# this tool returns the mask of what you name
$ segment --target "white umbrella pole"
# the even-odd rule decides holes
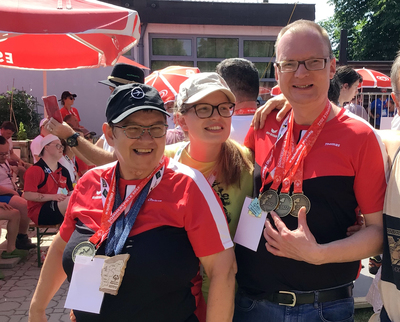
[[[47,96],[47,72],[45,71],[43,71],[43,96]],[[47,116],[47,112],[45,108],[44,110],[44,115],[45,119]]]

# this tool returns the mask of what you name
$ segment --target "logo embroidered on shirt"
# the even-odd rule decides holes
[[[148,198],[147,201],[158,202],[162,202],[162,200],[157,200],[152,198]]]
[[[96,195],[94,196],[92,196],[92,200],[99,199],[101,199],[102,198],[101,193],[101,191],[96,191]]]
[[[325,143],[325,146],[331,146],[340,147],[340,144],[336,143]]]
[[[277,134],[275,134],[279,131],[277,130],[275,130],[271,128],[271,131],[267,131],[266,134],[275,138],[277,138]]]

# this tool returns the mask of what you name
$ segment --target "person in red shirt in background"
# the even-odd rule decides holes
[[[28,202],[28,215],[34,223],[41,225],[55,225],[63,222],[66,209],[68,204],[70,192],[74,189],[67,169],[62,166],[58,161],[63,155],[63,146],[57,136],[50,134],[42,138],[41,145],[42,149],[40,153],[40,157],[39,161],[29,168],[25,174],[26,181],[25,190],[23,196]]]
[[[63,119],[68,115],[74,115],[77,119],[78,123],[81,121],[78,110],[72,106],[77,96],[76,94],[72,94],[68,91],[64,91],[61,96],[60,100],[63,106],[60,110]]]

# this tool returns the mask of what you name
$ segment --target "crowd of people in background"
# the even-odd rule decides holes
[[[96,265],[84,261],[80,255],[105,261],[118,257],[123,263],[116,275],[122,280],[114,290],[106,289],[98,314],[86,312],[85,308],[71,310],[71,319],[78,321],[236,321],[283,321],[289,317],[299,321],[352,321],[354,316],[353,283],[359,272],[361,259],[371,257],[378,262],[382,303],[374,317],[383,321],[400,321],[399,298],[400,166],[398,152],[400,137],[392,132],[379,132],[381,117],[394,117],[391,129],[400,130],[400,55],[394,62],[391,76],[393,91],[391,95],[377,97],[366,107],[358,89],[364,78],[349,66],[337,66],[326,31],[313,22],[300,20],[282,28],[276,42],[276,78],[282,93],[258,108],[259,78],[255,65],[247,59],[229,58],[217,65],[215,72],[194,74],[182,83],[174,102],[163,102],[157,90],[144,84],[144,72],[139,67],[123,64],[116,65],[108,79],[99,82],[108,86],[111,93],[107,103],[103,135],[96,141],[96,133],[83,127],[79,112],[73,105],[77,95],[65,90],[60,98],[63,123],[45,118],[40,123],[40,134],[30,143],[33,165],[23,161],[14,153],[12,139],[16,129],[12,122],[3,122],[0,135],[0,220],[7,220],[7,249],[0,254],[2,258],[25,257],[34,246],[27,234],[30,221],[38,225],[62,225],[47,254],[30,308],[30,322],[46,321],[45,309],[65,279],[71,280],[72,274],[88,274],[74,270],[75,265]],[[82,294],[83,308],[86,301]]]

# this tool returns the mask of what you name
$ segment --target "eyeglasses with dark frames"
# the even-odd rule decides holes
[[[313,58],[308,60],[300,61],[295,61],[293,60],[276,62],[275,64],[279,71],[283,73],[296,72],[301,64],[303,64],[307,70],[311,71],[315,71],[324,69],[328,60],[328,58]]]
[[[64,148],[62,144],[58,144],[58,143],[54,145],[56,148],[56,149],[60,150]],[[53,144],[51,143],[49,144],[47,144],[47,146],[51,146]]]
[[[71,96],[67,97],[72,100],[75,100],[75,97]]]
[[[0,153],[0,156],[5,157],[7,157],[9,154],[9,152],[3,152],[5,153]]]
[[[122,129],[127,138],[132,139],[138,139],[145,133],[146,129],[148,133],[152,138],[160,138],[166,135],[168,124],[158,124],[160,125],[156,125],[144,126],[138,125],[120,126],[114,125],[112,126],[118,128]]]
[[[215,109],[217,110],[219,115],[222,117],[226,118],[230,118],[233,114],[235,109],[235,103],[225,102],[219,104],[215,106],[210,104],[204,103],[202,103],[196,104],[190,107],[186,112],[190,110],[190,109],[194,107],[195,113],[200,119],[204,119],[209,118],[213,115]]]

